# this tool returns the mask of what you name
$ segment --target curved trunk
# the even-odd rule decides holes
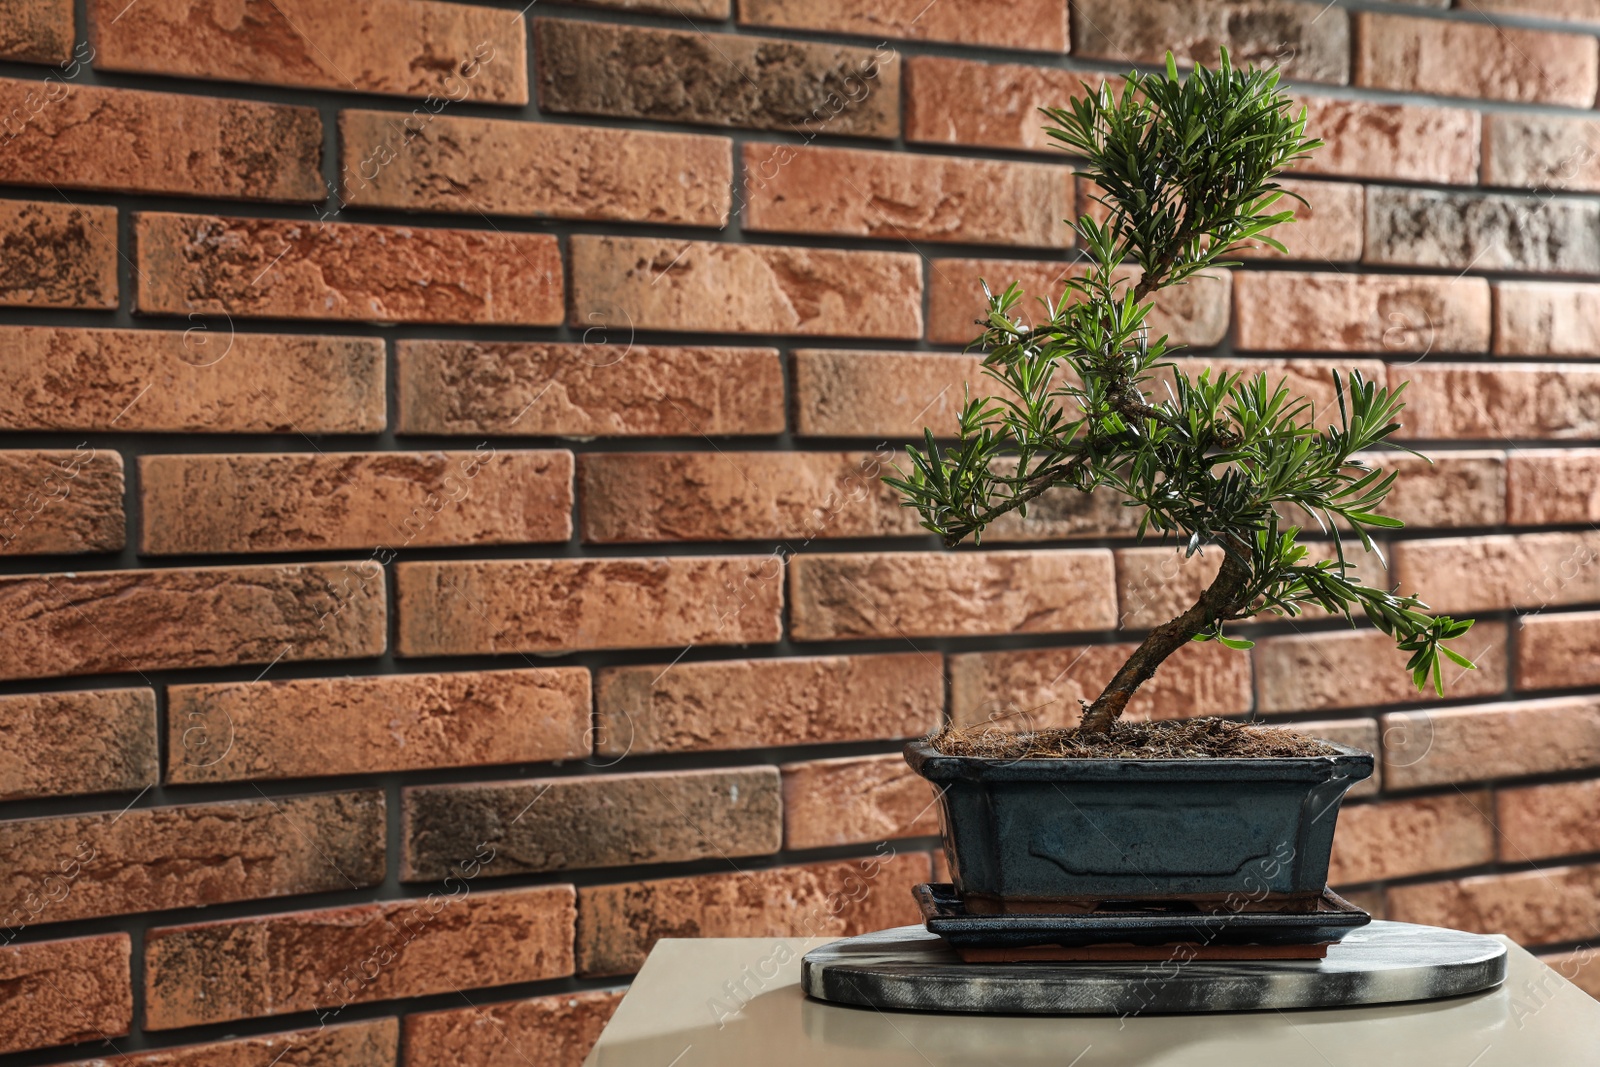
[[[1176,618],[1152,631],[1117,672],[1097,699],[1085,709],[1080,728],[1088,732],[1106,732],[1120,715],[1139,686],[1152,677],[1165,659],[1219,619],[1227,618],[1244,606],[1243,591],[1250,577],[1249,567],[1226,553],[1218,575],[1192,607]]]

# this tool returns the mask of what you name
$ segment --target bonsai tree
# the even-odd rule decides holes
[[[1404,386],[1390,390],[1355,373],[1331,375],[1339,422],[1315,430],[1313,404],[1261,375],[1190,373],[1166,358],[1173,348],[1147,328],[1154,294],[1227,262],[1228,255],[1256,241],[1284,250],[1266,231],[1293,218],[1273,208],[1285,193],[1272,179],[1322,144],[1305,136],[1305,113],[1293,114],[1274,70],[1235,70],[1224,52],[1217,70],[1199,68],[1182,80],[1169,53],[1164,75],[1130,73],[1120,91],[1090,88],[1066,110],[1048,109],[1048,135],[1088,162],[1079,174],[1095,181],[1105,221],[1084,215],[1075,226],[1089,262],[1058,297],[1041,299],[1043,321],[1031,326],[1015,313],[1023,295],[1015,283],[997,295],[984,283],[983,372],[1001,385],[995,396],[966,398],[953,445],[943,449],[925,429],[925,447],[908,449],[909,469],[888,480],[948,547],[980,538],[988,525],[1054,489],[1115,492],[1140,511],[1137,533],[1177,544],[1188,556],[1212,550],[1222,555],[1217,576],[1188,610],[1150,632],[1083,714],[1079,734],[1107,732],[1141,685],[1185,642],[1214,640],[1241,650],[1252,642],[1225,636],[1225,626],[1269,612],[1293,618],[1311,604],[1353,620],[1356,608],[1408,653],[1414,683],[1442,691],[1441,656],[1469,670],[1473,664],[1443,643],[1466,632],[1472,621],[1431,615],[1420,598],[1363,584],[1345,553],[1346,534],[1376,553],[1372,532],[1403,526],[1379,511],[1396,478],[1361,458],[1398,430]],[[1292,519],[1305,516],[1334,541],[1334,559],[1312,559]]]

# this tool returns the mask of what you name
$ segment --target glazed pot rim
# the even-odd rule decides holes
[[[1374,755],[1349,745],[1323,740],[1336,751],[1329,755],[1279,757],[1152,759],[1044,757],[1012,759],[942,754],[923,738],[905,744],[903,757],[916,773],[931,780],[1004,781],[1112,781],[1116,780],[1163,781],[1318,781],[1332,778],[1365,779],[1374,772]]]

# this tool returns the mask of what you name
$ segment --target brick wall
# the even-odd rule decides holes
[[[1333,4],[1277,0],[894,0],[621,0],[572,6],[312,0],[0,0],[0,812],[0,1052],[11,1066],[123,1053],[130,1064],[576,1064],[657,937],[853,933],[912,920],[908,888],[936,871],[929,793],[896,756],[900,738],[1026,706],[1040,723],[1067,723],[1146,627],[1191,599],[1212,566],[1132,541],[1125,515],[1104,501],[1052,498],[974,551],[939,553],[876,477],[924,424],[945,428],[977,361],[964,353],[981,277],[1044,288],[1073,268],[1066,217],[1088,202],[1032,110],[1164,53],[1279,61],[1327,146],[1290,184],[1312,202],[1278,255],[1165,295],[1158,317],[1197,362],[1273,370],[1327,404],[1330,365],[1413,382],[1407,436],[1439,462],[1403,461],[1394,505],[1409,524],[1369,571],[1482,620],[1466,644],[1481,666],[1434,701],[1412,692],[1384,640],[1322,617],[1259,627],[1253,653],[1186,648],[1139,697],[1133,715],[1257,714],[1383,751],[1383,768],[1341,818],[1333,880],[1380,915],[1509,933],[1600,989],[1584,946],[1600,929],[1600,370],[1600,119],[1594,118],[1600,8],[1575,0]]]

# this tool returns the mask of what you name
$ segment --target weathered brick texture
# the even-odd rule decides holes
[[[781,432],[785,425],[782,373],[776,350],[751,348],[665,347],[634,344],[628,320],[613,309],[585,317],[582,344],[485,343],[450,341],[402,341],[397,344],[398,366],[396,388],[401,433],[464,436],[483,434],[584,437],[767,435]]]
[[[1386,13],[1364,12],[1355,15],[1354,81],[1359,86],[1444,95],[1592,107],[1596,97],[1600,58],[1594,37]]]
[[[866,9],[847,0],[741,0],[737,8],[740,22],[747,25],[835,33],[866,37],[947,42],[1062,53],[1068,46],[1068,5],[1062,0],[1021,0],[1012,3],[999,0],[969,0],[961,5],[926,5],[919,0],[885,0]]]
[[[0,328],[0,428],[11,430],[51,430],[243,433],[373,433],[385,426],[383,345],[380,339],[237,333],[222,319],[180,331],[21,326]]]
[[[1064,248],[1072,246],[1074,234],[1064,220],[1073,217],[1074,177],[1066,166],[1013,162],[965,160],[945,156],[781,145],[745,145],[741,155],[745,176],[743,227],[752,232],[821,234],[938,242]]]
[[[635,972],[654,943],[662,937],[709,936],[732,937],[840,937],[912,922],[916,913],[909,889],[929,878],[929,858],[926,852],[900,852],[886,844],[862,859],[590,887],[580,890],[576,956],[578,973],[584,977]]]
[[[145,456],[140,461],[143,524],[141,546],[146,555],[378,548],[391,552],[405,547],[512,544],[566,541],[571,533],[573,458],[567,451],[499,451],[486,445],[473,452],[353,453]]]
[[[397,1019],[380,1019],[364,1022],[330,1023],[310,1029],[174,1047],[145,1053],[122,1052],[115,1062],[126,1067],[258,1067],[263,1063],[293,1067],[393,1067],[400,1027]],[[105,1059],[74,1062],[68,1067],[104,1067]]]
[[[275,0],[241,5],[243,10],[197,8],[186,0],[144,0],[131,7],[118,0],[90,0],[89,11],[96,66],[111,70],[359,92],[508,104],[527,103],[528,91],[524,20],[518,14],[489,7],[424,0],[355,0],[331,6],[311,0]]]
[[[475,890],[462,872],[453,887],[422,898],[153,929],[146,934],[145,1026],[157,1030],[404,997],[560,977],[573,973],[574,890],[566,884],[494,891]],[[482,863],[468,852],[457,865],[473,864],[473,876],[482,873]]]
[[[1216,64],[1224,47],[1238,66],[1280,64],[1287,78],[1343,84],[1350,78],[1350,17],[1341,9],[1306,8],[1289,0],[1219,0],[1209,3],[1188,3],[1181,0],[1074,0],[1073,49],[1078,54],[1125,64],[1132,62],[1159,63],[1169,50],[1186,63]]]
[[[541,18],[535,20],[535,63],[541,109],[550,112],[684,123],[892,139],[900,129],[900,65],[894,56],[869,48],[792,40]]]
[[[21,62],[52,64],[68,61],[72,55],[74,35],[74,13],[72,0],[0,0],[0,57]]]
[[[338,659],[379,655],[384,649],[386,595],[379,566],[367,560],[354,562],[91,572],[12,576],[0,579],[0,612],[16,624],[14,636],[0,648],[0,678],[10,679],[271,662],[275,660]]]
[[[810,554],[797,556],[790,564],[791,632],[798,640],[823,640],[856,637],[908,638],[926,636],[1067,632],[1108,628],[1115,613],[1111,558],[1103,549],[932,556],[920,553],[884,553],[868,556]]]
[[[584,668],[560,667],[433,674],[177,685],[168,687],[168,782],[187,782],[275,779],[560,760],[587,756],[591,748],[590,677]]]
[[[0,848],[15,859],[0,881],[0,914],[29,915],[32,901],[47,902],[31,919],[33,924],[299,894],[365,888],[381,882],[384,870],[385,804],[380,790],[301,797],[268,798],[0,822]]]
[[[47,86],[0,77],[0,115],[6,115],[7,152],[0,154],[0,182],[36,187],[311,204],[327,193],[320,172],[323,130],[318,114],[311,108],[55,82]]]
[[[118,452],[94,448],[86,442],[75,450],[0,450],[0,500],[9,504],[0,509],[0,555],[66,554],[117,551],[125,545],[124,472],[122,456]]]
[[[622,990],[596,990],[484,1004],[408,1015],[405,1021],[405,1067],[426,1067],[443,1062],[473,1067],[511,1067],[528,1064],[531,1056],[539,1056],[532,1063],[558,1065],[575,1064],[581,1061],[622,999]]]
[[[602,758],[672,751],[698,751],[838,742],[921,735],[936,728],[944,702],[942,658],[938,654],[909,653],[660,664],[602,668],[596,679],[596,751]]]
[[[7,1025],[0,1033],[0,1052],[104,1040],[127,1034],[133,1022],[133,997],[130,973],[131,940],[125,932],[51,941],[37,941],[0,948],[0,978],[13,1009],[7,1012]]]
[[[901,507],[897,492],[881,480],[903,456],[886,452],[790,453],[781,452],[603,453],[586,455],[579,470],[583,540],[599,543],[671,541],[740,541],[780,537],[805,542],[818,539],[918,535],[921,531],[915,511]]]
[[[570,324],[582,328],[600,322],[644,330],[661,330],[917,339],[922,331],[922,276],[920,260],[909,254],[639,238],[577,236],[570,245],[572,285]]]
[[[1600,705],[1594,697],[1575,697],[1387,714],[1382,719],[1385,788],[1405,789],[1444,784],[1514,778],[1564,771],[1586,770],[1600,767]]]
[[[423,124],[390,112],[344,111],[339,120],[342,159],[353,162],[342,173],[342,200],[354,206],[468,214],[478,221],[489,215],[627,221],[718,227],[726,221],[730,200],[731,143],[727,138],[554,125],[440,115]],[[516,254],[507,247],[486,249],[479,256]],[[683,180],[663,184],[662,173],[681,175]]]
[[[0,202],[0,305],[97,309],[116,308],[118,300],[116,228],[118,215],[114,208],[19,200]]]
[[[547,234],[302,222],[141,212],[135,219],[139,280],[136,304],[141,313],[388,322],[548,325],[561,321],[562,280],[556,239]]]
[[[42,694],[18,694],[0,697],[0,772],[0,801],[31,797],[137,791],[157,783],[160,768],[155,695],[152,689],[141,688]]]
[[[722,557],[407,563],[397,568],[398,652],[402,655],[458,655],[513,651],[539,652],[602,648],[662,648],[696,644],[740,644],[779,639],[783,565],[777,557],[726,556]]]
[[[414,788],[405,791],[402,880],[427,881],[448,877],[461,856],[492,849],[493,860],[484,862],[495,875],[762,855],[777,851],[781,838],[781,801],[778,771],[766,768],[627,774]]]

